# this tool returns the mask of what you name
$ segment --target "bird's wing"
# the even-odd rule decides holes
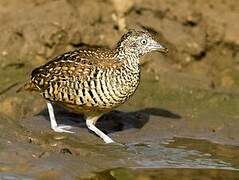
[[[77,51],[72,51],[64,54],[55,58],[44,65],[37,68],[32,71],[31,77],[31,81],[25,86],[27,90],[36,90],[42,92],[47,89],[51,86],[55,84],[69,86],[73,86],[73,83],[77,81],[78,83],[83,84],[84,82],[88,82],[96,78],[99,69],[103,71],[110,68],[115,69],[121,67],[122,63],[113,57],[113,56],[109,50],[100,51],[96,50],[88,51],[90,50],[75,50]]]

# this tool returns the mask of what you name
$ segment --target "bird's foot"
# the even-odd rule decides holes
[[[115,143],[115,141],[114,141],[109,137],[107,136],[102,139],[104,140],[106,144]]]
[[[59,125],[57,126],[53,126],[52,129],[56,132],[58,132],[63,133],[61,132],[66,133],[76,133],[72,131],[69,130],[73,128],[72,126],[66,125]]]
[[[109,144],[111,144],[112,145],[125,147],[125,145],[121,143],[115,142],[115,141]]]

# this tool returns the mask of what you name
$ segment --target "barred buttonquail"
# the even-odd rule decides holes
[[[155,40],[149,32],[142,31],[131,30],[125,34],[124,34],[115,49],[90,48],[80,49],[65,53],[53,59],[47,63],[33,70],[31,76],[30,82],[26,83],[24,87],[25,90],[34,91],[38,91],[47,101],[47,105],[52,129],[57,132],[65,132],[72,133],[71,126],[61,125],[57,125],[52,104],[51,103],[57,103],[64,106],[66,108],[85,115],[87,127],[94,132],[107,143],[115,142],[95,126],[96,122],[104,113],[108,112],[122,104],[134,94],[138,86],[140,78],[140,67],[139,62],[141,56],[154,50],[162,52],[166,52],[167,50]]]

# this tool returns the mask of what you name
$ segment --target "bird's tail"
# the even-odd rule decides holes
[[[36,91],[37,89],[35,85],[30,81],[26,83],[22,86],[16,90],[17,93],[23,91],[23,90],[28,91]]]

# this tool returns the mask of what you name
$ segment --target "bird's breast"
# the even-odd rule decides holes
[[[98,81],[101,81],[97,84],[102,87],[97,89],[99,89],[99,94],[107,101],[109,106],[117,106],[125,102],[129,97],[133,95],[137,88],[139,83],[140,75],[140,71],[130,71],[126,69],[123,68],[115,71],[110,70],[107,72],[102,73],[101,79]]]

